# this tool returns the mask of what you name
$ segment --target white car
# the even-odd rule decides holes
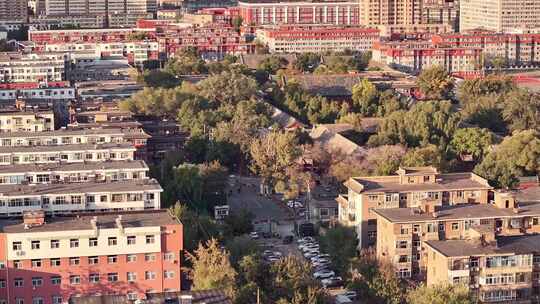
[[[351,300],[356,300],[357,298],[357,292],[353,291],[346,291],[338,295],[342,295],[350,299]]]
[[[319,279],[324,279],[329,278],[335,276],[335,272],[330,270],[324,270],[316,272],[313,275],[314,278]]]
[[[330,255],[328,254],[320,254],[316,256],[310,258],[310,261],[313,262],[318,261],[320,259],[329,259],[330,257]]]
[[[304,252],[304,257],[308,259],[309,259],[314,256],[318,255],[320,253],[317,251],[309,251],[305,253]]]
[[[317,245],[311,245],[313,246],[305,247],[302,249],[301,248],[302,252],[303,252],[319,250],[319,246]]]
[[[312,261],[312,265],[319,264],[330,263],[330,260],[325,258],[322,258],[314,261]]]
[[[314,243],[304,243],[306,244],[302,244],[297,247],[301,250],[304,250],[305,248],[317,246],[318,248],[318,244]]]
[[[301,244],[299,243],[315,242],[315,239],[312,237],[304,237],[299,239],[298,238],[297,243],[298,243]]]
[[[324,288],[333,288],[343,286],[343,281],[341,277],[331,277],[329,278],[328,278],[321,280],[321,282]]]
[[[254,239],[259,239],[259,236],[257,232],[251,232],[250,235],[251,238]]]
[[[317,263],[312,264],[312,267],[316,268],[325,267],[330,267],[331,265],[331,263],[330,262],[326,262],[320,263],[317,262]]]
[[[290,201],[286,203],[289,208],[303,208],[303,206],[301,202],[297,201]]]

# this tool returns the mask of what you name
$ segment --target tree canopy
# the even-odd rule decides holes
[[[472,304],[476,302],[469,293],[469,288],[466,286],[458,284],[454,285],[446,284],[448,285],[439,285],[427,286],[424,284],[410,290],[407,295],[407,302],[410,304]]]
[[[425,97],[427,99],[437,100],[450,99],[452,91],[454,87],[454,83],[451,77],[448,73],[443,67],[438,66],[434,66],[426,69],[423,69],[419,76],[418,75],[417,84],[421,92]]]

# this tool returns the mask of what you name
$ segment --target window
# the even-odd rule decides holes
[[[400,234],[405,235],[406,233],[407,235],[409,230],[408,227],[403,225],[403,226],[400,227]]]
[[[69,257],[70,265],[74,266],[75,265],[79,265],[80,263],[80,258],[78,257],[71,257],[70,259]]]
[[[134,254],[129,254],[127,255],[126,256],[126,262],[136,262],[137,258],[138,257]]]
[[[406,249],[408,246],[408,242],[404,240],[400,240],[402,241],[396,241],[396,248],[402,249]]]
[[[153,254],[145,254],[145,261],[148,262],[152,262],[156,260],[156,256]]]
[[[12,245],[12,249],[15,251],[22,250],[22,243],[20,242],[13,242]]]
[[[410,256],[406,255],[400,255],[398,259],[398,263],[405,263],[410,262]]]
[[[130,245],[135,245],[136,243],[136,236],[127,236],[127,244]]]
[[[92,265],[97,264],[99,263],[99,259],[98,256],[92,256],[88,257],[88,264]]]
[[[110,282],[114,282],[118,281],[118,274],[116,273],[108,273],[107,278],[108,276],[108,281]]]
[[[23,279],[21,278],[15,278],[14,281],[14,286],[17,287],[23,287],[24,283]]]
[[[151,244],[155,243],[155,236],[153,235],[146,235],[146,244]]]
[[[428,223],[427,226],[427,231],[428,233],[432,233],[435,232],[435,225],[432,223]]]
[[[156,273],[151,271],[146,271],[145,274],[145,279],[148,280],[154,280],[156,277]]]
[[[39,297],[35,297],[33,298],[32,299],[32,304],[42,304],[44,303],[43,298]]]
[[[92,272],[89,276],[89,282],[92,283],[98,283],[100,279],[99,276],[99,274],[93,273]]]
[[[127,295],[127,299],[133,301],[137,300],[137,293],[133,292],[128,292]]]
[[[165,270],[164,273],[164,278],[167,279],[173,279],[175,274],[175,272],[171,270]]]
[[[117,261],[117,256],[115,255],[110,255],[112,256],[108,256],[107,259],[108,263],[111,264],[116,263]]]
[[[418,224],[414,224],[413,227],[413,233],[419,233],[420,231],[420,225]]]
[[[6,288],[6,280],[2,280],[4,279],[0,280],[0,288]]]
[[[40,248],[40,241],[31,241],[31,249],[34,250],[39,250]]]
[[[73,285],[79,285],[81,281],[81,279],[79,275],[74,275],[70,276],[70,283]]]
[[[164,253],[163,259],[167,261],[173,261],[175,257],[175,256],[174,252],[168,252]]]
[[[22,268],[22,262],[19,260],[14,260],[13,265],[14,263],[14,268],[19,269],[17,268]]]
[[[127,280],[128,282],[132,282],[136,281],[136,273],[134,272],[127,272]]]
[[[538,217],[534,217],[532,223],[533,221],[533,225],[538,225],[539,223],[539,218]]]
[[[97,238],[90,238],[89,241],[89,247],[94,247],[98,246],[98,242]]]
[[[51,277],[51,284],[54,285],[60,285],[61,283],[61,277],[59,276],[55,276]]]
[[[108,245],[111,246],[116,246],[117,244],[117,238],[115,237],[109,237],[108,240]]]
[[[79,240],[77,239],[70,239],[70,248],[75,248],[79,247]]]
[[[52,304],[61,304],[62,302],[62,297],[57,295],[53,296],[52,297]]]
[[[52,249],[59,248],[60,244],[60,241],[58,240],[51,240],[50,243],[50,248]]]
[[[444,232],[445,231],[445,227],[444,223],[439,223],[438,228],[440,232]]]
[[[33,277],[32,280],[32,286],[35,287],[39,287],[43,285],[43,279],[40,277]]]
[[[35,268],[40,267],[42,266],[42,262],[41,259],[35,259],[31,260],[31,266]]]
[[[456,223],[452,223],[452,230],[458,230],[459,228],[459,223],[455,222]]]
[[[50,264],[52,267],[56,267],[61,265],[61,261],[60,258],[52,258],[54,259],[50,259]]]
[[[20,298],[16,298],[16,300],[15,304],[24,304],[24,299]]]

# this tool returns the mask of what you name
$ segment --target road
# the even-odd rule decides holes
[[[289,219],[291,215],[288,210],[277,202],[259,194],[260,180],[259,178],[249,177],[237,177],[236,175],[234,185],[229,184],[229,190],[232,192],[228,198],[228,202],[232,212],[233,212],[243,209],[249,210],[255,217],[255,221],[271,220],[280,222]]]

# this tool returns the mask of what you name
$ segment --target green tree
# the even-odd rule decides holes
[[[153,87],[172,88],[180,84],[180,80],[178,79],[172,74],[168,72],[160,70],[152,70],[150,71],[144,71],[141,78],[142,81],[146,86]]]
[[[332,102],[321,96],[309,96],[306,101],[307,113],[306,113],[308,121],[312,124],[323,123],[333,123],[337,118],[339,114],[340,108],[339,104],[336,102]]]
[[[184,249],[188,252],[193,252],[201,242],[203,243],[209,240],[209,239],[218,237],[220,232],[220,227],[209,216],[198,214],[191,209],[186,204],[182,204],[179,202],[175,202],[177,203],[170,208],[172,214],[176,216],[183,224],[183,235],[184,237],[183,241]]]
[[[227,251],[221,249],[216,239],[211,239],[204,244],[200,244],[193,254],[188,253],[187,256],[188,260],[192,263],[192,267],[190,270],[190,277],[193,281],[192,290],[200,290],[217,289],[225,291],[229,296],[233,296],[235,291],[235,282],[237,273],[230,263],[229,254]]]
[[[286,68],[289,63],[284,57],[273,55],[272,55],[265,58],[259,63],[258,68],[259,69],[263,70],[270,74],[275,74],[278,70]]]
[[[198,86],[200,95],[212,101],[215,101],[221,104],[234,104],[234,105],[243,100],[248,100],[256,95],[258,88],[257,82],[252,78],[236,72],[231,72],[225,71],[218,75],[213,75],[198,83]]]
[[[451,77],[443,67],[438,66],[434,66],[426,69],[423,69],[419,76],[418,75],[417,84],[422,94],[428,99],[436,100],[449,99],[451,96],[452,91],[454,87],[454,83]]]
[[[492,151],[484,158],[482,162],[475,167],[474,172],[483,177],[489,180],[492,185],[500,187],[511,188],[515,186],[517,176],[536,175],[540,170],[540,137],[538,131],[532,130],[517,132],[511,136],[506,138]]]
[[[476,303],[469,292],[468,286],[460,285],[439,285],[427,286],[424,284],[410,290],[407,295],[407,302],[410,304],[471,304]]]
[[[278,181],[285,181],[286,177],[286,169],[292,166],[301,153],[297,143],[297,139],[294,133],[273,130],[252,142],[250,150],[252,160],[251,169],[254,173],[259,175],[264,179],[263,184],[270,186],[275,186]]]
[[[431,144],[423,147],[414,148],[407,151],[402,160],[402,165],[409,167],[432,166],[441,170],[443,162],[443,153],[439,150],[437,146]]]
[[[332,262],[332,266],[336,270],[338,274],[344,277],[348,276],[351,264],[351,260],[356,256],[356,252],[357,236],[353,228],[337,225],[336,227],[328,229],[325,234],[321,236],[319,241],[322,251],[328,253]]]
[[[207,67],[205,61],[201,58],[196,49],[190,48],[185,48],[168,61],[165,66],[165,71],[175,76],[190,75],[206,74],[208,72]]]
[[[460,120],[460,116],[454,110],[450,102],[446,101],[432,101],[419,103],[414,106],[408,111],[398,110],[383,119],[379,127],[377,135],[370,138],[368,143],[371,145],[398,144],[403,144],[409,147],[413,147],[424,146],[428,144],[432,144],[440,146],[441,151],[445,150],[455,131]]]
[[[450,144],[452,150],[457,154],[462,156],[471,155],[474,161],[481,161],[486,154],[491,150],[491,147],[494,143],[494,134],[487,129],[475,128],[462,128],[455,132]]]
[[[490,74],[484,78],[467,79],[460,84],[457,90],[457,96],[460,102],[464,105],[476,102],[477,99],[482,96],[489,96],[496,98],[511,91],[516,88],[512,77],[494,74]]]
[[[224,220],[225,227],[224,230],[224,235],[231,237],[243,235],[253,231],[253,226],[252,222],[255,218],[253,214],[246,209],[242,209],[235,212],[231,212]]]
[[[311,73],[320,65],[321,61],[321,56],[315,53],[311,53],[307,52],[309,53],[302,53],[297,55],[296,60],[294,63],[294,68],[298,70],[303,72],[307,72]]]
[[[226,238],[225,247],[230,254],[230,261],[232,265],[237,268],[240,262],[245,262],[243,258],[246,257],[258,255],[260,252],[260,248],[258,244],[252,239],[247,235],[242,235],[240,236],[230,237]],[[245,269],[248,271],[250,269]]]
[[[371,175],[385,176],[394,174],[397,169],[398,169],[406,150],[404,147],[397,145],[392,146],[387,144],[386,146],[382,146],[369,150],[368,154],[365,158],[365,162],[364,167],[367,172]]]
[[[362,115],[358,113],[348,113],[340,117],[336,122],[337,123],[346,123],[352,125],[354,129],[358,132],[362,132]]]
[[[377,113],[378,107],[379,92],[376,86],[372,83],[365,77],[361,82],[353,86],[352,91],[352,98],[353,104],[357,111],[365,116],[372,116]]]
[[[515,89],[504,95],[504,104],[502,110],[502,117],[508,124],[510,131],[518,131],[530,129],[539,130],[540,132],[540,100],[537,95],[529,92],[523,89]]]
[[[307,303],[320,304],[329,303],[326,293],[319,285],[317,281],[312,277],[310,265],[305,261],[293,256],[288,256],[272,264],[270,269],[270,273],[272,280],[270,285],[268,286],[270,298],[275,301],[272,303],[280,303],[279,301],[286,303],[296,304]]]

